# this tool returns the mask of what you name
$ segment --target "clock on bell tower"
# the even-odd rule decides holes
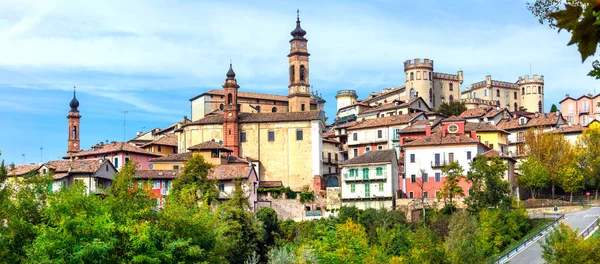
[[[307,40],[304,36],[306,35],[306,31],[301,28],[299,17],[299,11],[297,11],[297,15],[296,28],[290,33],[293,37],[290,41],[290,53],[288,54],[289,68],[289,93],[288,98],[289,112],[310,111],[310,95],[309,72],[309,55],[307,48]]]

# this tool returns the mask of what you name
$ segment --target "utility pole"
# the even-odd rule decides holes
[[[124,127],[123,142],[127,141],[126,140],[126,113],[127,115],[128,111],[122,111],[119,113],[123,113],[124,117],[123,126]]]

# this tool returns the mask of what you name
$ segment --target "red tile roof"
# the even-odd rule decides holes
[[[94,156],[104,154],[114,153],[121,152],[132,153],[151,156],[158,157],[163,155],[155,153],[150,152],[137,146],[128,143],[122,142],[117,142],[109,144],[101,146],[101,148],[97,150],[93,150],[93,149],[81,151],[71,155],[74,157],[79,157]],[[62,158],[69,158],[69,156],[66,156]]]
[[[581,133],[587,128],[581,125],[570,125],[572,126],[566,125],[564,125],[559,128],[551,131],[553,133],[559,133],[563,134],[574,133]]]
[[[487,151],[482,154],[481,154],[477,156],[481,156],[491,158],[498,157],[504,159],[510,159],[514,161],[517,161],[514,158],[500,152],[492,149],[492,150]]]
[[[260,123],[279,122],[300,121],[304,121],[321,120],[324,116],[324,111],[306,111],[304,112],[288,112],[266,113],[248,113],[240,112],[238,115],[238,119],[239,123]],[[221,111],[206,116],[198,120],[185,125],[184,126],[192,124],[222,124],[224,121],[224,117]]]
[[[179,162],[184,162],[188,160],[191,156],[192,154],[191,152],[187,152],[185,153],[169,154],[169,155],[162,157],[155,158],[151,159],[149,159],[149,162],[174,162],[172,161]]]
[[[410,142],[408,142],[403,145],[404,147],[417,146],[440,145],[465,144],[472,144],[476,145],[481,143],[479,141],[475,140],[470,137],[463,134],[453,134],[449,133],[444,137],[442,137],[441,133],[434,133],[429,136],[421,137],[423,138],[418,138]]]
[[[283,187],[283,185],[281,181],[260,181],[259,183],[259,187],[270,188]]]
[[[110,163],[106,160],[57,160],[53,161],[46,162],[46,166],[54,171],[54,178],[59,179],[66,176],[70,173],[96,173],[100,169],[102,165]]]
[[[492,132],[496,131],[501,132],[507,134],[511,134],[506,131],[501,129],[500,129],[496,126],[492,124],[485,122],[466,122],[465,125],[465,131],[470,132],[468,131],[485,132]]]
[[[188,150],[220,150],[226,152],[232,152],[234,151],[226,148],[222,145],[218,143],[212,141],[208,141],[189,147]]]
[[[438,119],[431,119],[419,120],[411,123],[411,125],[404,128],[400,131],[401,134],[406,133],[408,133],[425,132],[426,126],[432,124],[433,122],[432,129],[438,125],[442,119],[440,118],[436,118]]]
[[[367,128],[398,125],[407,124],[423,114],[424,113],[410,113],[405,115],[396,115],[380,118],[370,119],[359,122],[353,126],[348,128],[348,130],[353,130]]]
[[[450,122],[465,121],[465,120],[459,117],[455,116],[450,116],[450,117],[443,119],[442,122]]]
[[[340,142],[332,138],[323,138],[323,142],[326,142],[334,144],[340,144]]]
[[[238,92],[237,97],[240,98],[260,99],[264,100],[268,100],[281,101],[288,102],[288,97],[286,96],[270,94],[259,93],[249,92]],[[204,95],[215,95],[224,96],[224,93],[225,94],[223,89],[215,89],[201,94],[189,100],[192,101]]]
[[[7,175],[10,177],[19,176],[23,176],[36,171],[41,167],[41,165],[29,164],[21,164],[23,165],[18,165],[13,169],[8,169],[8,171]]]
[[[236,163],[232,164],[226,164],[218,165],[208,173],[207,177],[210,179],[224,180],[243,179],[247,179],[250,175],[251,166],[246,163]]]
[[[388,110],[405,108],[407,107],[414,102],[421,99],[420,97],[416,97],[408,100],[404,102],[397,100],[392,101],[394,102],[387,103],[367,110],[362,113],[369,113]]]
[[[136,170],[133,178],[138,179],[173,179],[177,177],[179,173],[179,170]]]
[[[468,109],[459,115],[460,118],[467,118],[480,117],[484,115],[488,112],[489,108],[474,108],[472,109]]]
[[[343,165],[368,164],[375,163],[396,162],[396,151],[392,149],[388,150],[381,150],[371,151],[364,154],[340,163]]]
[[[525,128],[545,126],[554,126],[558,125],[561,118],[560,113],[557,111],[558,115],[555,113],[540,114],[536,117],[534,116],[529,119],[524,125],[521,125],[519,121],[520,118],[510,118],[501,120],[498,124],[497,127],[501,129],[506,130]]]
[[[143,147],[144,147],[152,145],[157,145],[172,146],[177,147],[178,145],[178,136],[175,134],[168,134],[168,135],[161,137],[153,141],[142,146]]]

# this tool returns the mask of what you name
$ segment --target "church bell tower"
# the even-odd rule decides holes
[[[80,151],[80,137],[79,139],[80,131],[80,119],[81,117],[78,110],[79,102],[76,97],[75,87],[74,90],[74,96],[69,105],[71,109],[68,116],[67,115],[68,121],[68,148],[67,152],[68,156],[69,156]]]
[[[239,156],[239,123],[238,116],[239,110],[237,102],[237,95],[239,86],[235,77],[235,73],[230,62],[230,68],[226,75],[227,77],[223,87],[225,91],[225,102],[223,110],[224,117],[223,132],[224,146],[229,149],[233,150],[233,155]]]
[[[296,28],[290,33],[293,37],[290,41],[290,52],[288,56],[289,60],[289,93],[288,98],[289,112],[293,112],[310,111],[310,100],[309,67],[309,55],[307,48],[307,39],[303,37],[306,35],[306,31],[301,28],[299,17],[299,11],[297,11],[297,15]]]

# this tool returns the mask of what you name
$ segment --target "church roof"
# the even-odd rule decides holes
[[[238,113],[238,123],[258,123],[281,122],[306,121],[321,120],[324,116],[324,111],[306,111],[304,112],[287,112],[265,113],[246,113],[242,112]],[[183,126],[198,124],[222,124],[224,121],[224,115],[216,113],[211,115],[208,115],[198,120],[188,124]]]
[[[299,10],[298,13],[296,24],[296,28],[291,32],[290,33],[293,37],[293,39],[298,39],[305,40],[304,36],[306,35],[306,31],[301,28],[300,24],[299,15]]]
[[[189,147],[188,150],[211,150],[216,149],[227,152],[234,152],[231,150],[226,148],[222,145],[216,142],[210,141],[208,141]]]
[[[243,98],[257,99],[268,100],[288,102],[288,97],[286,96],[270,94],[258,93],[248,92],[244,92],[238,91],[237,97],[238,99]],[[205,95],[215,95],[224,96],[226,92],[222,89],[215,89],[201,94],[195,97],[190,99],[190,101],[194,101],[196,99]]]

